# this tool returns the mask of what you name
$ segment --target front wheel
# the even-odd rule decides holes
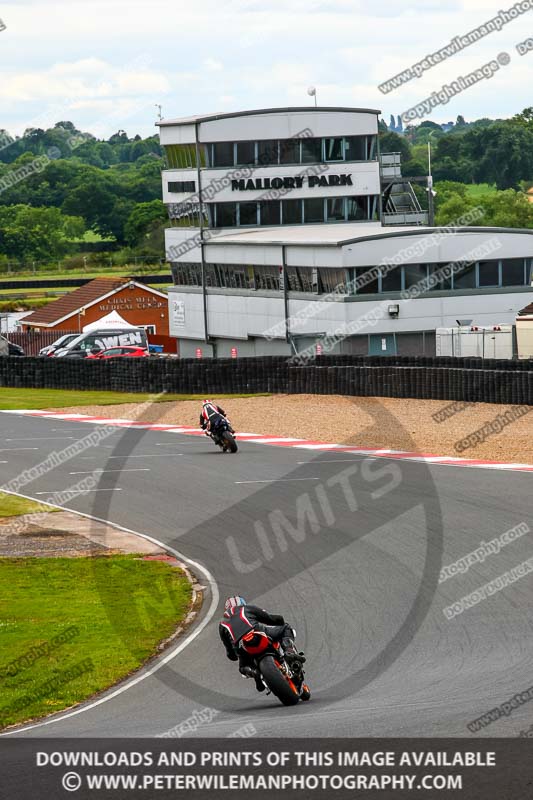
[[[298,703],[299,699],[299,693],[293,681],[284,675],[279,664],[273,656],[266,656],[261,660],[260,669],[264,679],[268,687],[275,696],[285,705],[294,705]]]
[[[224,449],[228,449],[233,453],[237,453],[238,447],[234,437],[229,431],[225,431],[222,435],[222,438]]]

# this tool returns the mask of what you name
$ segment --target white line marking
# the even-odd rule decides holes
[[[110,472],[113,473],[136,472],[137,471],[151,471],[150,468],[127,468],[125,469],[107,469],[109,470],[101,469],[97,469],[90,471],[80,471],[70,472],[69,475],[74,475],[93,474],[97,473],[101,474]]]
[[[0,449],[0,452],[5,452],[9,451],[13,452],[24,451],[34,451],[40,449],[37,447],[23,447],[21,448],[15,447],[11,448],[4,448]]]
[[[78,494],[83,495],[90,492],[105,492],[118,491],[122,491],[122,489],[118,487],[113,488],[103,489],[93,489],[83,490]],[[49,490],[45,492],[42,491],[34,493],[37,495],[50,495],[55,493],[59,493],[65,490]]]
[[[217,610],[219,599],[218,586],[214,578],[207,568],[200,563],[189,558],[168,545],[155,538],[101,518],[63,506],[57,505],[49,502],[41,501],[46,505],[76,514],[83,517],[112,526],[118,530],[130,534],[136,535],[159,546],[164,550],[172,553],[179,559],[190,565],[192,569],[201,572],[205,577],[210,587],[212,595],[211,605],[202,622],[182,641],[154,664],[151,668],[135,677],[115,690],[93,702],[66,713],[58,712],[59,716],[40,722],[15,728],[11,731],[0,733],[0,737],[5,736],[15,735],[21,732],[56,723],[77,715],[81,714],[113,699],[157,672],[162,667],[171,661],[191,643],[204,629],[210,622]],[[35,499],[30,496],[7,490],[3,490],[8,494],[19,496],[29,500]]]
[[[235,484],[249,484],[260,483],[283,482],[302,481],[317,480],[321,480],[317,477],[304,477],[306,478],[282,479],[255,480],[240,481],[236,481]]]

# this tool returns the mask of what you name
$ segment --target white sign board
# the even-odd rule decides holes
[[[185,301],[182,299],[170,299],[170,310],[173,326],[181,328],[185,327]]]

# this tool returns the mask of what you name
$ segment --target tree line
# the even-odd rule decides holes
[[[128,248],[136,254],[163,255],[163,231],[168,219],[161,197],[161,170],[164,166],[163,155],[157,136],[130,138],[122,129],[106,140],[79,130],[70,121],[62,121],[47,129],[30,128],[19,139],[0,129],[0,261],[7,259],[54,261],[78,250],[88,230],[108,242],[102,246]],[[508,120],[481,119],[468,123],[460,115],[455,122],[442,125],[429,121],[403,129],[391,119],[390,129],[382,120],[379,125],[381,152],[400,152],[402,156],[402,174],[407,177],[428,175],[427,143],[432,145],[432,170],[436,191],[436,223],[447,224],[473,205],[482,205],[484,217],[479,224],[512,227],[533,227],[533,203],[529,203],[525,193],[533,184],[533,108],[528,108]],[[470,190],[474,184],[488,184],[490,191],[478,195]],[[415,183],[415,189],[423,201],[426,196],[425,189]]]

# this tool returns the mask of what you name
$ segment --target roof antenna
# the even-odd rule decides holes
[[[314,97],[315,107],[317,107],[317,102],[316,87],[312,86],[310,86],[307,90],[308,95]]]
[[[160,104],[155,104],[155,106],[158,110],[158,118],[160,122],[162,119],[162,105]]]

